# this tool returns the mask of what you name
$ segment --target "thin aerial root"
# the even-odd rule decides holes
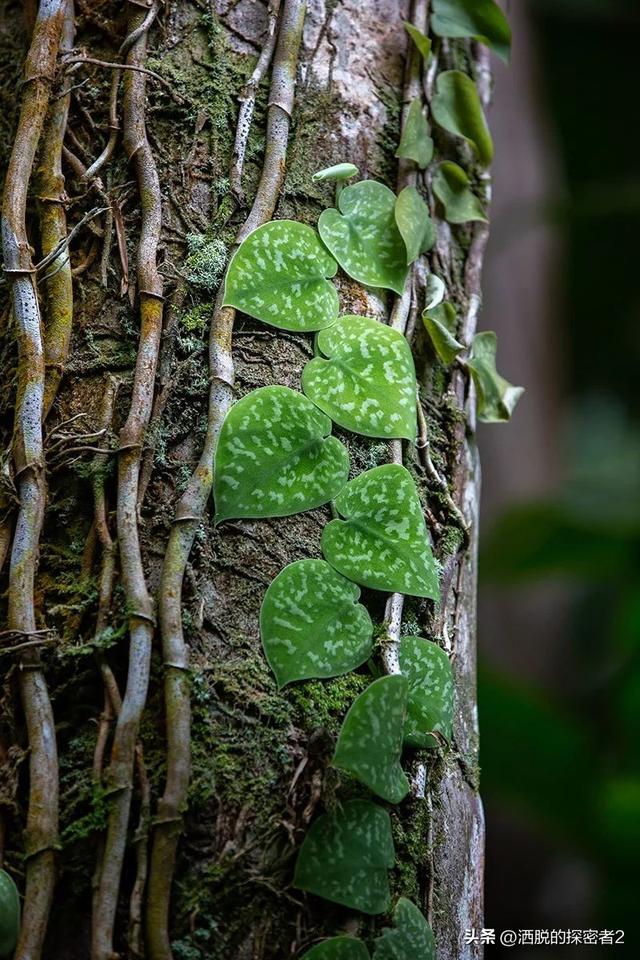
[[[181,592],[187,561],[213,485],[213,459],[220,428],[233,399],[234,369],[231,346],[235,310],[222,305],[222,283],[212,315],[209,344],[210,389],[207,434],[199,463],[177,507],[164,559],[160,591],[160,623],[165,674],[165,700],[167,744],[167,779],[154,821],[146,916],[147,946],[150,960],[172,960],[169,932],[169,914],[172,882],[183,815],[186,806],[190,772],[191,721],[187,650],[182,623]],[[267,122],[266,148],[262,174],[252,209],[238,234],[230,255],[251,231],[272,218],[284,179],[286,155],[293,103],[298,54],[306,10],[306,0],[285,0],[273,63]]]

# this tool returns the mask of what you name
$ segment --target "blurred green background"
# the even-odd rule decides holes
[[[483,532],[480,567],[480,711],[482,785],[487,817],[487,926],[502,929],[622,929],[639,956],[636,925],[640,901],[640,517],[640,126],[640,3],[609,0],[514,0],[506,6],[514,31],[513,61],[508,72],[496,64],[496,95],[491,118],[496,144],[493,232],[486,274],[483,327],[499,333],[499,368],[507,378],[528,388],[510,425],[481,430],[484,480]],[[495,947],[486,950],[492,956],[561,958],[610,954],[621,947]]]

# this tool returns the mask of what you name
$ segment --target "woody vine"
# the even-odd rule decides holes
[[[213,311],[209,348],[210,390],[206,440],[198,466],[178,503],[164,558],[159,598],[167,735],[167,779],[148,833],[149,800],[142,804],[136,882],[131,904],[131,943],[145,942],[151,960],[171,958],[169,931],[171,886],[189,781],[190,705],[188,654],[181,616],[181,587],[194,539],[213,488],[216,522],[282,517],[330,504],[334,517],[322,531],[322,558],[298,560],[283,569],[266,591],[260,616],[262,647],[284,698],[287,684],[368,669],[375,679],[355,700],[344,718],[331,763],[345,775],[346,799],[314,820],[297,856],[292,886],[368,915],[387,914],[392,906],[387,876],[396,862],[387,805],[424,795],[429,751],[447,750],[452,736],[454,685],[450,659],[438,640],[402,634],[402,610],[406,595],[439,601],[441,576],[412,471],[404,465],[403,444],[414,446],[463,542],[469,533],[467,521],[433,464],[411,348],[416,326],[416,276],[427,252],[446,239],[447,225],[484,224],[488,189],[482,173],[474,186],[473,172],[490,165],[493,149],[483,110],[487,78],[475,80],[458,70],[438,70],[441,39],[472,37],[507,55],[509,28],[493,1],[434,0],[429,38],[426,1],[413,3],[398,170],[397,194],[372,179],[351,182],[359,173],[348,161],[316,173],[316,179],[336,181],[336,206],[322,212],[316,229],[292,220],[271,220],[282,185],[305,3],[287,0],[271,5],[267,41],[242,98],[230,185],[241,201],[243,164],[257,86],[273,61],[263,172],[252,208],[238,233]],[[42,426],[54,399],[69,346],[74,301],[59,171],[68,100],[59,96],[48,113],[58,51],[67,65],[73,62],[73,4],[42,0],[27,65],[22,113],[5,192],[3,231],[5,271],[11,284],[21,359],[14,442],[14,474],[20,490],[9,579],[9,635],[21,666],[20,687],[31,752],[26,884],[20,932],[16,891],[7,873],[0,874],[5,915],[0,950],[20,958],[41,956],[53,890],[58,811],[55,728],[40,656],[34,597],[38,542],[47,498]],[[138,506],[145,481],[144,435],[157,408],[153,397],[163,317],[163,283],[156,264],[162,219],[158,174],[144,124],[146,39],[158,6],[132,3],[128,35],[120,47],[127,63],[113,65],[112,116],[123,73],[124,147],[138,178],[142,216],[137,269],[140,339],[128,418],[119,436],[116,539],[129,619],[129,663],[126,688],[121,694],[105,654],[95,654],[105,689],[105,717],[117,719],[105,770],[109,723],[102,726],[93,763],[108,802],[108,823],[101,840],[95,878],[92,959],[111,959],[135,776],[145,798],[145,767],[138,736],[148,688],[155,615],[140,550]],[[442,279],[433,271],[426,276],[422,322],[435,358],[476,396],[478,418],[495,423],[509,418],[521,391],[497,375],[494,334],[471,334],[474,321],[458,317]],[[301,371],[301,393],[284,386],[261,387],[234,402],[233,325],[237,310],[278,330],[315,334],[315,355]],[[436,946],[424,909],[400,897],[390,926],[374,943],[375,959],[435,956]],[[44,266],[57,268],[46,278],[49,319],[44,338],[25,219],[26,189],[45,122],[41,199]],[[103,480],[94,487],[96,527],[103,552],[96,636],[104,629],[114,583],[115,539],[108,525]],[[350,477],[349,451],[332,433],[332,425],[389,444],[389,463]],[[360,285],[374,312],[387,290],[395,296],[388,316],[340,315],[338,293],[331,281],[339,269]],[[340,935],[323,941],[304,954],[310,960],[365,960],[370,953],[363,939]],[[97,174],[109,160],[118,139],[116,124],[97,161],[76,169],[105,205],[98,210],[116,221],[119,211],[105,195]],[[435,154],[424,100],[434,123],[451,137],[466,142],[474,171]],[[377,630],[360,598],[360,587],[389,594],[384,623]],[[105,424],[112,416],[113,394],[106,391]]]

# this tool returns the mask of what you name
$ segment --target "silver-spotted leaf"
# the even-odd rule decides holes
[[[358,175],[359,171],[358,167],[352,163],[344,162],[323,169],[312,175],[312,180],[318,182],[318,181],[333,180],[340,181]]]
[[[430,56],[431,52],[432,43],[430,38],[412,24],[408,22],[403,22],[405,29],[411,38],[416,47],[422,56],[425,63],[427,62]]]
[[[451,663],[445,651],[436,644],[418,637],[404,637],[401,641],[399,651],[400,671],[409,684],[407,712],[404,734],[404,742],[412,747],[427,748],[438,746],[438,741],[431,733],[440,734],[449,743],[452,733],[454,694],[454,681]]]
[[[407,186],[401,191],[396,200],[395,211],[396,222],[405,244],[407,265],[413,263],[423,252],[427,252],[433,245],[435,241],[435,227],[430,217],[429,210],[415,186]]]
[[[305,394],[336,423],[347,429],[371,437],[416,439],[416,376],[412,354],[405,337],[394,329],[372,318],[346,315],[317,336],[317,348],[320,354],[307,363],[302,373],[302,386]]]
[[[335,501],[335,506],[344,519],[334,519],[325,526],[322,537],[322,550],[327,561],[349,579],[369,588],[435,599],[439,598],[438,566],[430,547],[422,509],[413,478],[404,466],[389,464],[368,470],[350,481]]]
[[[365,180],[342,189],[338,201],[339,209],[331,208],[324,210],[319,219],[318,230],[324,243],[346,273],[354,279],[368,286],[386,288],[402,293],[407,271],[405,247],[395,221],[395,194],[384,185],[376,181]]]
[[[384,929],[381,937],[375,941],[373,960],[436,960],[436,948],[434,936],[431,927],[418,908],[406,898],[400,898],[394,912],[394,927]]]
[[[335,498],[347,481],[349,469],[348,451],[337,438],[331,436],[331,420],[302,395],[284,386],[267,386],[254,391],[233,405],[223,423],[215,455],[215,490],[216,522],[231,518],[260,518],[285,516],[315,508]]]
[[[323,941],[315,946],[303,956],[302,960],[370,960],[370,956],[366,945],[361,941],[349,936],[340,936]]]
[[[458,38],[473,37],[490,47],[506,64],[509,60],[511,39],[511,31],[507,20],[503,12],[493,0],[433,0],[431,24],[434,34],[443,37]]]
[[[312,824],[301,846],[295,867],[294,886],[329,900],[370,915],[387,912],[390,902],[388,871],[394,866],[395,856],[389,815],[382,807],[364,800],[347,801],[335,814],[323,814]]]
[[[326,251],[316,231],[304,224],[288,220],[279,220],[267,223],[253,231],[240,246],[229,265],[225,283],[224,304],[234,307],[253,317],[278,328],[296,331],[316,331],[333,323],[338,315],[338,297],[335,287],[327,280],[337,272],[337,263]]]
[[[432,116],[439,125],[450,133],[462,137],[470,143],[482,165],[487,166],[491,163],[493,156],[493,145],[475,84],[471,78],[460,71],[453,70],[444,72],[438,75],[436,86],[436,93],[432,101]]]
[[[289,564],[271,583],[265,595],[260,614],[261,636],[266,657],[280,687],[296,680],[333,677],[345,674],[359,666],[371,656],[373,626],[366,608],[357,602],[361,592],[356,585],[344,578],[322,559],[306,559]]]
[[[510,420],[517,403],[524,392],[524,388],[513,385],[498,374],[496,366],[497,338],[495,332],[487,331],[478,334],[474,337],[470,355],[467,362],[476,387],[478,420],[487,423],[505,422]]]
[[[402,132],[399,146],[396,152],[396,157],[413,160],[422,169],[426,168],[432,159],[434,146],[428,123],[424,115],[420,98],[415,98],[410,104]]]
[[[443,363],[449,364],[466,348],[454,336],[456,318],[454,306],[447,302],[443,302],[423,312],[423,322],[436,352]]]
[[[453,162],[443,162],[439,166],[433,181],[433,187],[435,195],[442,204],[445,212],[445,218],[449,223],[458,224],[474,221],[488,221],[485,212],[479,200],[471,190],[469,178],[463,169]]]
[[[409,792],[409,784],[400,764],[407,704],[408,684],[404,675],[381,676],[356,698],[343,721],[332,763],[340,769],[349,771],[381,798],[391,803],[399,803]]]

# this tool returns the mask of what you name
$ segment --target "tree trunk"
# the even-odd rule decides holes
[[[216,421],[232,401],[267,383],[299,388],[302,366],[313,354],[311,337],[275,330],[240,314],[233,320],[215,303],[227,256],[249,227],[273,216],[315,224],[322,209],[333,204],[333,186],[310,179],[317,169],[346,160],[358,165],[361,177],[403,186],[411,175],[396,159],[403,105],[414,95],[417,59],[401,21],[412,18],[426,30],[427,3],[309,0],[300,52],[296,33],[305,5],[291,0],[266,8],[259,2],[180,2],[93,5],[76,0],[75,38],[64,35],[45,125],[29,180],[26,229],[36,262],[55,250],[39,277],[57,270],[74,285],[70,347],[55,326],[62,295],[52,276],[34,287],[30,254],[2,290],[3,445],[14,443],[13,468],[3,471],[1,543],[14,544],[2,577],[19,564],[19,531],[30,476],[46,500],[42,532],[31,530],[39,564],[32,594],[34,622],[12,620],[2,643],[1,803],[5,833],[4,864],[21,885],[52,882],[48,861],[57,858],[54,904],[47,923],[46,892],[27,901],[47,930],[45,946],[20,940],[19,960],[131,957],[168,957],[162,926],[166,909],[175,960],[300,957],[317,939],[343,929],[371,940],[389,918],[366,919],[292,888],[292,866],[310,821],[333,803],[340,778],[328,763],[345,711],[370,680],[365,669],[334,680],[302,682],[278,692],[261,650],[257,618],[265,588],[290,561],[317,556],[328,507],[280,520],[233,521],[214,528],[208,495]],[[438,223],[438,242],[413,270],[412,298],[398,304],[343,277],[338,280],[342,312],[388,317],[404,309],[418,373],[428,446],[405,444],[400,454],[417,482],[442,574],[442,603],[412,598],[386,610],[382,594],[364,594],[380,633],[419,634],[439,642],[452,657],[457,684],[453,749],[414,755],[414,794],[391,812],[397,855],[391,890],[417,903],[433,923],[439,960],[479,957],[480,947],[464,944],[465,929],[482,927],[483,820],[478,788],[475,682],[475,600],[479,470],[474,438],[473,392],[462,370],[436,364],[420,323],[428,271],[441,275],[457,308],[462,342],[470,342],[478,316],[485,224],[451,228],[437,215],[427,174],[418,178]],[[45,460],[32,459],[29,473],[15,448],[29,364],[7,293],[18,282],[39,295],[47,401],[39,406]],[[2,131],[8,157],[33,80],[14,91],[34,23],[7,2],[2,23]],[[474,76],[486,100],[489,82],[485,53],[466,41],[440,41],[423,84],[427,103],[437,69],[459,67]],[[47,833],[24,833],[35,815],[31,787],[45,761],[60,767],[59,839],[52,782]],[[353,473],[392,460],[390,445],[335,430],[349,449]],[[56,163],[50,133],[67,95],[71,101],[63,156],[64,192],[57,196],[41,186]],[[41,682],[40,708],[52,705],[59,754],[33,739],[33,694],[24,689]],[[59,238],[94,210],[70,240],[70,266],[45,231],[46,204],[67,212]],[[249,103],[255,87],[256,101],[243,163],[235,138],[239,96]],[[442,131],[432,131],[440,156],[469,160],[469,154]],[[221,336],[206,346],[212,313]],[[246,84],[266,44],[256,82]]]

